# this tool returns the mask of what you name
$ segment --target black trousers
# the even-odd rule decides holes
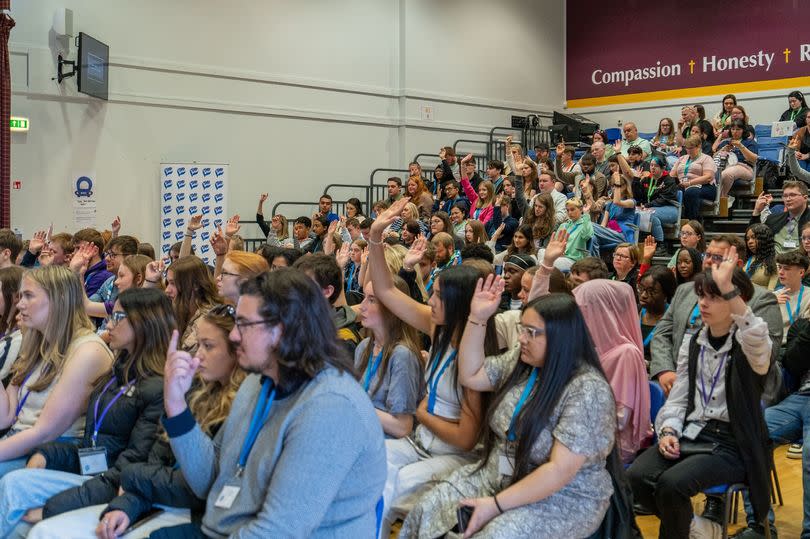
[[[744,481],[746,474],[735,440],[731,434],[727,422],[710,421],[694,442],[715,442],[720,444],[713,454],[699,454],[687,456],[674,460],[664,458],[659,451],[657,445],[649,448],[634,461],[627,473],[633,492],[633,498],[660,518],[659,539],[688,539],[690,526],[693,515],[691,497],[710,487]]]
[[[176,526],[158,529],[149,535],[149,539],[204,539],[207,537],[202,533],[200,524],[194,523],[189,523]]]

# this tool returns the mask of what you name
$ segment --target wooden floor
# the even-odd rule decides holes
[[[800,538],[803,517],[802,504],[802,480],[801,459],[787,459],[785,455],[788,446],[781,446],[775,450],[774,458],[783,497],[784,506],[775,506],[776,523],[779,539],[796,539]],[[653,539],[658,537],[658,519],[653,516],[637,517],[637,522],[642,531],[645,539]],[[704,496],[700,495],[692,499],[697,515],[703,511]],[[729,529],[732,534],[744,525],[745,516],[741,507],[737,520],[742,524],[734,525]]]

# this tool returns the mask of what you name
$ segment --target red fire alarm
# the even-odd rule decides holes
[[[19,180],[14,180],[13,183],[13,188],[16,190],[20,190],[22,185],[22,182]]]

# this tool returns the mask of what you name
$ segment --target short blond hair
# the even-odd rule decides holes
[[[698,148],[702,147],[702,138],[698,135],[691,135],[686,139],[684,143],[684,147],[689,148]]]

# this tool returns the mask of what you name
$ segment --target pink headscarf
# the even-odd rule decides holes
[[[634,294],[631,286],[623,282],[597,278],[577,286],[572,292],[582,313],[617,403],[631,410],[630,422],[620,433],[624,460],[640,449],[644,441],[651,436],[650,415],[650,396],[646,369],[643,352],[643,342]]]

